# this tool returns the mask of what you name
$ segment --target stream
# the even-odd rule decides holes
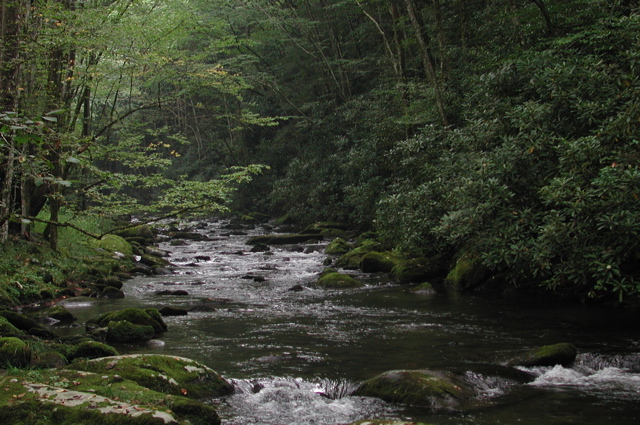
[[[392,419],[424,422],[438,425],[561,424],[637,425],[640,421],[640,338],[638,313],[627,309],[609,309],[532,299],[501,298],[473,295],[422,295],[410,292],[408,287],[392,284],[384,275],[355,275],[367,284],[364,288],[344,290],[323,290],[313,285],[323,267],[325,242],[271,247],[270,252],[252,252],[246,242],[250,236],[268,233],[264,228],[229,229],[225,220],[198,225],[209,241],[189,241],[182,247],[163,242],[159,247],[170,252],[170,261],[177,266],[174,275],[139,277],[124,282],[125,299],[71,298],[62,303],[83,322],[104,312],[132,307],[159,308],[168,305],[190,309],[188,316],[164,317],[169,329],[159,342],[145,346],[117,346],[122,353],[145,352],[189,357],[213,368],[236,386],[235,395],[215,402],[224,425],[346,424],[361,419]],[[387,370],[468,367],[470,376],[483,389],[479,406],[461,413],[431,413],[350,394],[360,382]],[[519,386],[473,373],[473,364],[496,363],[528,348],[568,341],[578,348],[579,356],[573,368],[555,367],[526,369],[538,377],[530,384]],[[164,290],[187,290],[188,295],[159,296],[156,292]],[[79,332],[78,327],[66,327],[58,332]]]

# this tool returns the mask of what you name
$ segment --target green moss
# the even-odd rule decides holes
[[[358,246],[345,254],[339,258],[336,262],[336,266],[351,269],[357,269],[364,255],[369,252],[379,250],[381,246],[379,242],[370,239],[366,239],[361,241]]]
[[[509,360],[506,365],[513,366],[522,366],[526,367],[541,366],[552,366],[556,365],[569,366],[574,362],[577,355],[577,351],[574,345],[567,343],[559,343],[557,344],[549,345],[536,348]]]
[[[384,252],[372,251],[363,255],[360,262],[359,267],[363,272],[367,273],[384,272],[389,273],[396,266],[402,264],[406,261],[405,257],[402,255],[386,251]]]
[[[0,317],[0,336],[14,336],[23,335],[24,333],[8,321],[5,317],[1,316]]]
[[[442,277],[446,274],[446,262],[442,256],[438,255],[430,258],[422,257],[409,259],[408,261],[395,265],[390,273],[390,277],[396,281],[403,284],[424,282],[430,279]]]
[[[14,337],[4,337],[0,339],[0,367],[10,366],[17,367],[25,367],[29,365],[31,361],[32,353],[31,349],[25,342],[18,338]]]
[[[324,288],[333,289],[353,288],[358,287],[362,287],[363,284],[350,276],[342,273],[333,272],[324,275],[318,279],[318,285]]]
[[[192,360],[180,357],[157,355],[128,355],[126,356],[110,357],[76,362],[69,366],[70,369],[79,370],[108,375],[118,375],[136,382],[141,385],[162,393],[184,396],[197,399],[208,397],[219,397],[233,393],[233,387],[223,379],[216,372],[205,366]]]
[[[63,306],[60,305],[56,305],[51,307],[44,310],[37,315],[40,317],[49,317],[64,323],[70,323],[75,321],[78,319],[74,315]]]
[[[423,370],[398,370],[384,373],[364,382],[356,391],[356,395],[376,397],[391,403],[398,403],[427,408],[436,411],[453,409],[459,407],[461,403],[471,398],[474,391],[465,383],[450,373],[446,372]]]
[[[115,348],[109,345],[95,341],[83,341],[81,343],[69,346],[65,349],[63,354],[66,356],[69,361],[72,361],[79,358],[86,358],[91,359],[112,356],[116,356],[119,354]]]
[[[150,326],[154,329],[155,334],[159,335],[167,330],[167,326],[158,311],[154,309],[149,309],[145,310],[133,308],[105,313],[96,320],[99,327],[106,327],[111,321],[127,321],[135,325]]]
[[[445,281],[450,287],[461,290],[473,288],[485,282],[486,280],[488,269],[484,266],[483,266],[479,258],[467,255],[462,255],[456,262],[453,268],[446,277]]]
[[[107,341],[113,343],[136,343],[148,341],[154,337],[155,333],[152,326],[144,325],[137,325],[125,320],[119,321],[109,321],[107,329]]]
[[[352,249],[351,245],[342,238],[338,237],[329,243],[325,249],[325,253],[328,255],[342,255],[348,253]]]
[[[111,234],[103,236],[100,240],[95,239],[91,240],[90,244],[95,248],[101,249],[106,251],[110,253],[119,252],[128,256],[131,256],[133,253],[131,244],[124,239],[123,237]]]

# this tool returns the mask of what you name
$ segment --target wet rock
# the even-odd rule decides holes
[[[360,242],[357,247],[354,248],[345,254],[340,257],[336,262],[336,266],[341,267],[347,269],[358,269],[362,258],[366,253],[379,250],[382,245],[378,242],[371,239],[367,239]]]
[[[154,294],[161,296],[188,296],[189,294],[187,291],[183,290],[160,290],[162,291],[158,291]]]
[[[296,292],[300,292],[304,290],[304,287],[302,285],[298,284],[288,289],[288,291]]]
[[[260,243],[267,245],[297,244],[307,242],[311,240],[319,241],[324,239],[323,235],[305,234],[286,234],[282,235],[271,235],[255,236],[250,238],[247,242],[248,245],[256,245]]]
[[[561,343],[557,344],[544,346],[529,351],[513,358],[505,362],[509,366],[522,366],[526,367],[543,366],[554,366],[556,365],[569,366],[573,364],[577,355],[576,347],[569,343]]]
[[[131,308],[127,309],[105,313],[98,318],[96,322],[97,326],[102,327],[107,327],[110,322],[115,321],[127,321],[135,325],[150,326],[152,327],[156,335],[163,333],[167,330],[167,326],[164,322],[159,312],[155,309],[148,309],[144,310],[140,309]]]
[[[107,328],[107,333],[106,338],[109,343],[138,343],[147,341],[151,339],[156,335],[153,327],[148,325],[140,325],[134,324],[126,320],[122,320],[120,321],[109,321]]]
[[[429,409],[433,411],[456,410],[473,397],[474,393],[473,388],[452,373],[443,371],[419,370],[397,370],[384,373],[362,383],[353,394],[363,396],[376,397],[388,402],[404,404]]]
[[[411,292],[416,294],[423,295],[433,295],[437,293],[437,292],[431,284],[427,282],[425,282],[411,289]]]
[[[197,261],[211,261],[211,257],[207,255],[198,255],[194,257]]]
[[[390,277],[397,282],[402,284],[415,283],[421,283],[433,279],[441,279],[447,272],[446,267],[447,263],[443,256],[435,256],[430,258],[424,257],[414,258],[394,266],[390,273]]]
[[[122,281],[117,277],[113,276],[108,276],[104,277],[101,277],[96,280],[96,284],[97,284],[114,287],[118,289],[122,289],[123,285]]]
[[[140,256],[139,261],[140,263],[152,268],[155,267],[161,267],[170,265],[170,262],[163,258],[152,255],[145,254]]]
[[[53,339],[59,336],[43,326],[35,320],[13,311],[5,310],[0,311],[0,316],[4,317],[11,325],[20,330],[31,335],[40,337],[44,339]]]
[[[84,341],[69,348],[66,354],[67,359],[70,361],[81,358],[91,359],[96,358],[112,356],[115,356],[119,354],[115,348],[109,345],[96,341]]]
[[[1,316],[0,317],[0,336],[17,336],[22,335],[25,333],[10,323],[5,317]]]
[[[193,360],[181,357],[150,354],[141,354],[101,358],[92,360],[76,362],[67,367],[71,369],[112,376],[117,375],[151,389],[168,394],[183,396],[196,399],[219,397],[233,393],[233,386],[226,381],[212,369]]]
[[[328,255],[341,255],[345,254],[351,250],[352,246],[346,241],[339,237],[329,243],[325,249],[325,253]]]
[[[183,231],[177,231],[179,232],[174,232],[170,234],[171,237],[175,239],[183,239],[195,241],[205,241],[209,240],[208,236],[199,233]]]
[[[270,251],[270,247],[266,244],[262,243],[258,243],[252,247],[250,251],[253,252],[265,252]]]
[[[362,287],[364,283],[362,283],[348,275],[341,273],[335,272],[331,272],[333,273],[328,273],[322,276],[318,279],[318,285],[324,288],[329,289],[340,289]]]
[[[120,289],[111,286],[107,286],[102,289],[102,290],[100,294],[101,297],[115,299],[124,298],[125,296],[124,292]]]
[[[176,239],[174,240],[170,240],[169,245],[172,246],[186,246],[187,244],[188,243],[183,240]]]
[[[159,309],[159,313],[163,316],[183,316],[188,314],[187,310],[182,308],[169,306],[165,306]]]
[[[44,310],[37,315],[42,318],[47,317],[59,322],[66,323],[74,323],[77,319],[71,312],[61,305],[55,305]]]
[[[444,282],[450,287],[459,290],[467,290],[472,289],[482,284],[487,281],[489,271],[481,262],[481,261],[477,256],[465,255],[460,256],[447,276]]]
[[[347,425],[429,425],[421,422],[415,422],[411,421],[411,422],[391,420],[370,420],[364,419],[366,420],[360,420]]]
[[[404,256],[386,251],[384,252],[372,251],[363,255],[359,265],[360,270],[365,273],[373,273],[382,272],[389,273],[396,266],[405,262]]]

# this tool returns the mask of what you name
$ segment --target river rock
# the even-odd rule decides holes
[[[472,399],[474,391],[470,385],[450,372],[425,370],[397,370],[386,372],[362,383],[356,390],[354,395],[376,397],[388,402],[404,404],[429,409],[433,411],[456,410],[464,403]]]
[[[357,280],[346,274],[335,272],[331,272],[321,276],[318,280],[317,284],[321,287],[328,289],[336,289],[353,288],[360,287],[364,286],[363,283]]]
[[[336,266],[341,267],[347,269],[358,269],[363,256],[369,252],[375,251],[380,249],[381,245],[380,243],[374,240],[370,239],[365,239],[358,243],[358,246],[357,246],[345,254],[340,257],[336,262]]]
[[[158,335],[166,331],[167,326],[157,309],[148,309],[144,310],[140,309],[131,308],[123,310],[105,313],[96,320],[98,327],[107,327],[110,322],[115,321],[126,321],[136,325],[146,326],[150,326],[154,329],[154,334]]]
[[[84,341],[77,344],[65,347],[64,356],[70,361],[82,358],[89,359],[112,356],[117,356],[119,353],[114,347],[97,341]]]
[[[99,297],[114,299],[124,298],[125,296],[124,291],[121,290],[112,286],[107,286],[102,289],[102,290]]]
[[[137,354],[133,355],[116,356],[76,362],[68,366],[69,369],[78,370],[112,376],[117,375],[151,389],[168,394],[177,395],[197,399],[220,397],[233,393],[233,386],[210,368],[193,360],[181,357],[152,354]]]
[[[323,235],[309,234],[284,234],[280,235],[269,235],[255,236],[248,239],[247,244],[250,245],[255,245],[259,244],[272,245],[297,244],[307,242],[311,240],[319,241],[324,239]]]
[[[165,306],[161,308],[160,307],[159,312],[160,314],[165,317],[170,316],[181,316],[188,315],[188,310],[182,308],[169,306]]]
[[[55,305],[44,310],[39,313],[37,317],[44,318],[50,318],[56,321],[64,323],[72,323],[78,319],[68,310],[64,306],[60,305]]]
[[[13,311],[5,310],[0,311],[0,316],[4,317],[8,322],[16,328],[31,335],[46,339],[53,339],[59,336],[43,326],[35,320]]]
[[[577,355],[577,351],[575,346],[569,343],[558,343],[558,344],[543,346],[529,351],[513,358],[505,362],[509,366],[521,366],[525,367],[544,366],[554,366],[556,365],[569,366],[573,364]]]
[[[370,420],[364,419],[366,420],[360,420],[347,425],[429,425],[421,422],[413,422],[390,420]]]
[[[489,273],[488,269],[484,266],[479,258],[475,256],[464,254],[458,258],[453,267],[446,277],[445,282],[449,287],[458,290],[470,290],[486,282]]]
[[[326,246],[325,251],[326,255],[341,255],[345,254],[351,250],[352,246],[345,240],[343,238],[337,237]]]
[[[447,272],[446,267],[447,263],[443,256],[439,255],[432,257],[423,257],[413,258],[394,266],[390,273],[390,277],[397,282],[403,284],[416,283],[420,283],[445,276]]]
[[[86,425],[104,424],[113,425],[174,425],[181,424],[202,425],[220,425],[220,420],[214,408],[204,403],[181,396],[170,395],[147,388],[131,380],[106,374],[97,374],[73,370],[47,369],[16,379],[11,376],[0,377],[0,386],[4,389],[0,396],[0,409],[5,424],[28,424],[51,425],[67,424]]]
[[[371,273],[382,272],[389,273],[396,266],[405,262],[404,256],[386,251],[385,252],[371,251],[362,256],[359,266],[360,270],[365,273]]]
[[[19,329],[12,324],[4,317],[0,315],[0,336],[17,336],[22,335],[25,333]]]
[[[138,343],[147,341],[151,339],[155,336],[154,327],[147,325],[140,325],[134,324],[126,320],[122,320],[118,321],[109,321],[107,328],[107,333],[106,338],[109,343]]]

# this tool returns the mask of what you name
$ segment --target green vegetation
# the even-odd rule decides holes
[[[570,297],[624,299],[640,292],[639,241],[640,168],[638,150],[640,13],[637,0],[429,1],[408,0],[248,2],[170,0],[157,4],[119,0],[107,2],[31,2],[6,0],[0,61],[0,242],[10,255],[2,259],[0,295],[3,302],[34,299],[53,292],[66,275],[52,273],[41,285],[42,271],[27,264],[21,237],[45,238],[54,251],[62,251],[67,230],[104,239],[93,244],[116,250],[128,247],[115,237],[122,217],[174,216],[196,211],[211,213],[237,208],[248,223],[264,218],[248,211],[259,211],[304,225],[321,222],[302,233],[349,239],[343,223],[359,231],[376,231],[385,249],[419,258],[443,257],[446,264],[467,255],[486,269],[486,275],[520,287],[545,288]],[[31,257],[48,258],[40,251]]]

